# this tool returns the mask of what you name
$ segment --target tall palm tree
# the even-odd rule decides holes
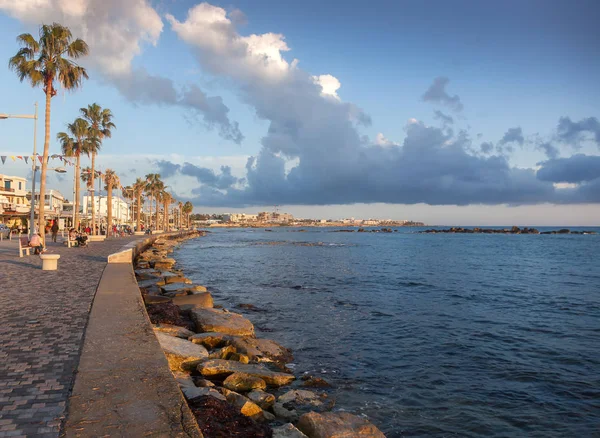
[[[178,228],[181,229],[182,227],[182,217],[183,205],[184,205],[180,200],[178,203],[179,214],[178,215]]]
[[[186,214],[187,226],[188,230],[190,227],[190,217],[189,217],[193,210],[193,206],[191,202],[189,201],[188,201],[184,204],[183,208],[183,212]]]
[[[90,145],[94,140],[87,137],[89,125],[85,119],[77,118],[73,123],[67,124],[67,128],[68,132],[58,132],[57,138],[61,145],[62,154],[68,157],[76,157],[75,174],[75,189],[74,212],[74,220],[73,227],[77,230],[79,226],[80,190],[80,180],[81,158],[81,154],[88,154]],[[73,137],[69,136],[70,133]]]
[[[120,180],[118,176],[114,170],[110,169],[106,169],[104,173],[105,189],[107,192],[107,235],[111,232],[112,228],[112,196],[113,188],[119,186]]]
[[[160,178],[160,174],[146,174],[146,186],[145,191],[150,195],[152,204],[152,199],[156,200],[155,201],[155,229],[159,228],[158,227],[158,199],[160,191],[162,191],[164,187],[164,184]],[[150,219],[152,216],[152,211],[150,211]],[[152,205],[149,206],[152,208]]]
[[[57,79],[61,87],[67,90],[73,90],[81,86],[84,79],[88,78],[86,70],[72,61],[88,54],[89,49],[86,43],[80,39],[73,40],[71,30],[57,23],[50,25],[42,25],[39,30],[39,42],[30,33],[23,33],[17,37],[17,41],[21,47],[16,54],[9,61],[9,68],[16,72],[21,82],[27,79],[33,87],[42,86],[46,97],[45,116],[45,131],[44,148],[41,166],[39,215],[38,226],[40,236],[44,237],[45,219],[44,204],[46,185],[47,164],[49,155],[50,135],[51,98],[58,93],[54,85]]]
[[[134,193],[136,197],[136,230],[140,232],[141,222],[141,214],[142,196],[144,192],[146,186],[146,182],[142,179],[138,177],[132,187]]]
[[[165,190],[161,193],[163,205],[163,222],[164,226],[163,227],[165,231],[168,231],[169,226],[169,208],[173,198],[171,194]]]
[[[102,109],[102,107],[96,103],[94,103],[85,108],[80,108],[81,115],[89,122],[89,137],[94,139],[94,143],[90,149],[91,158],[92,180],[91,186],[94,187],[95,163],[95,158],[100,149],[102,142],[104,138],[110,138],[112,133],[112,129],[116,128],[115,124],[112,121],[113,116],[110,109]],[[95,212],[94,191],[91,192],[92,208],[92,233],[95,229]]]

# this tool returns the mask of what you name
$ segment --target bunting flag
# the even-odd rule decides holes
[[[28,156],[24,156],[23,158],[26,163],[28,163],[29,156],[28,158]]]
[[[43,164],[43,157],[39,155],[37,157],[41,164]]]
[[[8,156],[0,156],[0,158],[2,162],[2,164],[5,164],[7,157]]]
[[[17,156],[18,159],[23,160],[23,156]]]
[[[14,156],[10,156],[10,158],[14,161],[16,161],[16,157]]]

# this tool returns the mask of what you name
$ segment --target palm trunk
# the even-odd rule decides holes
[[[96,229],[95,206],[94,186],[95,174],[95,152],[93,152],[91,162],[91,176],[90,174],[91,181],[90,186],[92,190],[91,193],[91,198],[92,206],[91,204],[92,216],[92,235],[96,235]]]
[[[47,164],[49,152],[50,136],[50,127],[51,105],[52,92],[53,88],[52,86],[53,80],[50,78],[46,80],[46,96],[45,119],[45,135],[43,156],[41,165],[40,188],[40,196],[38,206],[38,232],[44,244],[45,242],[45,196],[46,186]],[[32,201],[35,196],[32,192]]]
[[[138,192],[137,199],[137,208],[136,212],[137,214],[137,223],[136,230],[139,231],[140,231],[141,221],[141,194],[142,193]]]
[[[107,188],[107,232],[106,234],[112,233],[112,232],[108,230],[112,230],[112,185],[108,185]]]
[[[159,229],[158,212],[158,197],[155,197],[155,225],[157,230]]]
[[[79,228],[79,220],[80,220],[79,216],[80,194],[80,155],[78,154],[76,158],[76,166],[75,171],[76,175],[75,186],[75,199],[74,206],[75,210],[74,215],[75,220],[74,221],[74,227],[77,231]]]
[[[165,201],[163,205],[163,227],[166,232],[168,229],[168,205],[166,201]]]

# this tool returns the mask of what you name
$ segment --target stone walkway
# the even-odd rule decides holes
[[[58,437],[66,410],[66,404],[73,385],[91,305],[108,255],[117,251],[124,245],[139,237],[133,237],[90,243],[87,248],[67,248],[58,243],[49,243],[48,250],[61,255],[58,271],[42,271],[40,256],[18,258],[18,244],[15,240],[0,242],[0,437]]]

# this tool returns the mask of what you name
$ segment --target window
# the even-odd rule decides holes
[[[18,185],[18,189],[21,190],[22,190],[22,182],[19,182]]]
[[[11,187],[11,182],[9,181],[5,181],[5,189],[10,189]]]

